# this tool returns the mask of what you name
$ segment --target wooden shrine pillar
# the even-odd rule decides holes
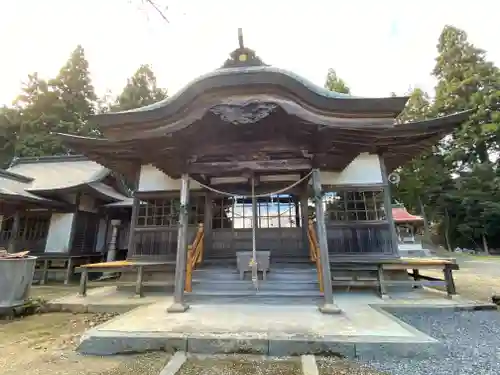
[[[383,155],[379,153],[378,157],[382,176],[382,180],[384,187],[384,205],[386,216],[389,225],[390,235],[391,233],[392,252],[394,256],[399,257],[399,243],[397,234],[396,227],[392,213],[392,204],[390,184],[388,180],[388,176]]]
[[[134,193],[130,223],[129,231],[128,235],[127,252],[127,258],[129,258],[136,255],[136,248],[135,231],[137,224],[137,218],[139,213],[140,205],[140,199],[136,195],[136,193]]]
[[[310,251],[309,247],[308,228],[309,217],[308,210],[308,182],[307,180],[303,182],[301,187],[299,201],[300,199],[300,206],[301,228],[304,250],[307,254]]]
[[[320,178],[320,169],[313,169],[312,178],[316,216],[316,228],[320,251],[320,258],[323,281],[324,303],[325,304],[318,309],[323,313],[328,314],[336,314],[342,311],[334,304],[333,299],[332,285],[327,238],[322,195],[322,188]]]
[[[140,175],[141,167],[137,167],[134,185],[133,202],[132,207],[130,221],[129,231],[127,241],[127,259],[133,256],[136,256],[136,250],[137,244],[135,236],[135,233],[137,225],[137,220],[139,213],[141,202],[137,194],[139,189],[140,181]]]
[[[209,191],[205,195],[204,218],[204,250],[205,254],[209,253],[212,248],[213,238],[212,234],[213,210],[213,193]]]
[[[79,190],[76,194],[75,199],[73,210],[73,214],[70,232],[70,236],[68,246],[68,253],[70,254],[74,254],[73,250],[75,235],[76,229],[77,219],[79,212],[79,205],[80,207],[82,193]]]
[[[13,253],[17,251],[17,244],[19,236],[20,225],[21,215],[21,211],[17,208],[13,217],[13,223],[10,240],[9,239],[8,249],[7,249],[9,253]]]
[[[176,313],[185,312],[189,307],[184,301],[184,294],[186,270],[188,239],[188,220],[189,198],[189,174],[183,173],[181,179],[180,209],[179,218],[178,239],[177,246],[174,293],[174,303],[166,311],[170,313]]]

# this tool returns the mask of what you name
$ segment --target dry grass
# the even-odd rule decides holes
[[[130,356],[99,357],[83,356],[75,352],[82,333],[88,329],[112,318],[115,314],[90,314],[48,313],[29,316],[12,320],[0,320],[0,375],[14,375],[25,374],[36,375],[40,374],[63,375],[122,375],[157,374],[163,367],[168,359],[167,353],[154,353]],[[74,285],[50,284],[42,286],[33,286],[31,290],[31,297],[46,300],[58,298],[76,293],[79,287]]]
[[[88,375],[116,375],[153,374],[158,373],[168,359],[166,353],[158,353],[136,356],[96,357],[78,355],[74,350],[78,343],[81,334],[87,329],[105,321],[113,316],[105,314],[82,314],[76,315],[68,313],[50,313],[30,316],[12,321],[0,321],[0,374],[5,375],[14,375],[25,374],[36,375],[40,374],[63,375],[75,374]]]
[[[491,302],[491,297],[495,294],[500,294],[500,277],[479,274],[470,270],[464,269],[454,273],[454,277],[457,293],[463,297],[471,300],[485,302]],[[424,275],[438,278],[442,278],[442,272],[426,270],[421,272]],[[443,288],[437,288],[441,290],[446,290]]]

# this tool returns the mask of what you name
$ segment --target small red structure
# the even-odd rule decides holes
[[[414,224],[422,222],[423,224],[424,219],[420,216],[413,215],[408,212],[403,206],[398,206],[400,207],[393,207],[392,209],[392,213],[394,221],[397,224],[410,223]]]

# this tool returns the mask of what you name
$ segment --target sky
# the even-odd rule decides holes
[[[167,88],[171,95],[198,76],[219,67],[238,44],[237,29],[243,27],[245,46],[254,49],[267,64],[293,71],[319,85],[323,85],[328,68],[334,68],[339,76],[345,80],[354,95],[372,97],[406,93],[412,87],[420,87],[432,94],[434,82],[430,75],[436,55],[436,43],[441,30],[447,23],[466,30],[471,42],[487,51],[487,57],[500,66],[500,21],[500,0],[476,0],[472,2],[463,0],[310,0],[306,1],[262,0],[243,1],[213,0],[156,0],[160,7],[168,6],[167,15],[171,23],[166,23],[153,9],[141,0],[18,0],[0,2],[0,32],[3,55],[0,61],[0,104],[8,104],[19,94],[21,85],[29,73],[37,72],[44,78],[55,76],[77,44],[83,45],[89,62],[92,80],[98,94],[119,94],[127,79],[142,64],[150,64],[158,78],[159,86]]]

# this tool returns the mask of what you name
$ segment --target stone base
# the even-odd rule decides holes
[[[336,355],[350,358],[385,359],[389,357],[424,358],[430,355],[440,355],[441,343],[401,321],[381,308],[392,309],[399,307],[415,309],[420,313],[425,305],[429,309],[455,308],[459,304],[434,293],[422,294],[421,298],[415,298],[410,294],[391,299],[388,304],[373,293],[345,293],[335,295],[335,304],[326,304],[319,310],[315,305],[252,304],[248,303],[204,304],[193,303],[186,314],[169,314],[165,319],[166,311],[171,310],[178,312],[186,311],[187,305],[176,304],[162,296],[161,302],[151,304],[119,316],[85,333],[77,350],[83,354],[98,355],[108,355],[157,350],[172,352],[181,350],[193,353],[216,354],[243,353],[276,356],[311,354],[320,355]]]
[[[334,304],[324,304],[318,308],[321,313],[326,314],[338,314],[342,313],[342,311],[339,307]]]
[[[182,303],[174,303],[169,307],[167,308],[167,312],[170,313],[181,313],[185,312],[189,309],[189,305]]]

